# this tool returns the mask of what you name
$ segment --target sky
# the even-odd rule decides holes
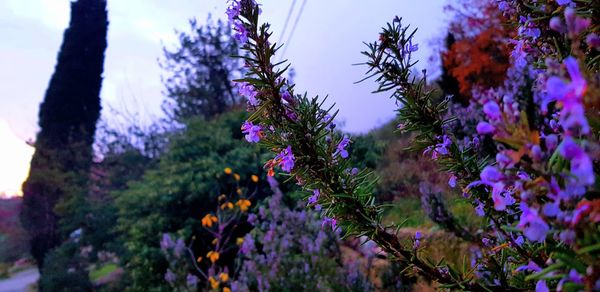
[[[353,84],[364,76],[365,67],[352,65],[366,60],[360,53],[365,47],[363,43],[375,41],[382,26],[397,15],[403,17],[403,22],[419,28],[416,38],[421,47],[417,54],[421,67],[432,68],[427,60],[439,49],[431,43],[445,34],[444,0],[413,1],[409,0],[262,0],[262,20],[271,22],[275,40],[279,40],[290,6],[295,2],[287,32],[282,39],[286,41],[299,13],[302,2],[306,1],[293,35],[283,57],[289,59],[296,71],[296,91],[322,96],[328,95],[340,111],[338,118],[343,125],[343,130],[353,133],[363,133],[392,119],[395,115],[395,103],[384,94],[372,95],[376,85],[373,81]],[[21,183],[26,178],[29,162],[33,149],[24,142],[34,140],[38,129],[37,120],[38,109],[53,71],[63,32],[69,22],[70,0],[0,0],[0,110],[0,193],[19,193]],[[108,0],[109,21],[108,46],[105,59],[104,78],[101,96],[103,107],[103,118],[111,120],[111,109],[138,114],[141,121],[150,121],[161,116],[160,106],[163,100],[161,74],[157,59],[161,57],[163,46],[171,47],[177,43],[174,30],[187,31],[189,18],[197,18],[202,24],[210,12],[215,19],[224,16],[226,0]]]

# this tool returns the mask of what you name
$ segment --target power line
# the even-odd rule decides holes
[[[305,5],[307,1],[305,0],[303,0],[300,9],[293,25],[292,29],[283,49],[282,53],[280,58],[284,58],[283,57],[288,48],[297,26],[304,9]]]
[[[277,43],[280,44],[281,44],[282,41],[290,19],[294,8],[295,6],[296,0],[293,0],[292,2],[286,18],[283,28],[280,35],[279,39]]]

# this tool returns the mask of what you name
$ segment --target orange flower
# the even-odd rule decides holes
[[[220,208],[223,210],[226,208],[231,209],[235,208],[234,207],[233,203],[229,202],[225,202],[227,203],[223,203]]]
[[[237,189],[236,191],[238,195],[241,195],[242,194],[242,190],[238,188]]]
[[[212,288],[215,289],[219,286],[219,282],[211,276],[212,277],[208,277],[210,278],[208,279]]]
[[[238,245],[242,245],[244,241],[244,238],[240,237],[236,239],[236,244]]]
[[[215,251],[210,251],[207,254],[207,256],[210,260],[213,264],[214,263],[219,259],[219,253]]]
[[[218,239],[216,237],[214,240],[213,238],[212,244],[215,245],[218,243]]]
[[[229,279],[229,275],[226,273],[220,273],[218,276],[222,283],[223,282],[227,282]]]
[[[232,169],[228,167],[227,166],[224,170],[224,173],[228,175],[230,175],[232,173]]]
[[[231,292],[231,289],[228,287],[224,287],[223,290],[223,292]]]
[[[215,216],[211,214],[206,214],[201,220],[202,226],[210,228],[210,226],[211,228],[214,222],[215,224],[218,220],[219,219]]]
[[[226,198],[225,194],[221,194],[218,198],[219,201],[225,200]]]
[[[238,181],[240,181],[240,175],[236,173],[234,173],[234,175],[233,175],[235,180]]]
[[[242,212],[246,212],[251,205],[251,204],[250,200],[245,199],[241,199],[236,202],[237,207],[238,205],[239,207]]]
[[[199,263],[201,262],[203,258],[200,256],[195,260]]]
[[[252,182],[257,183],[258,183],[259,179],[260,178],[256,175],[252,175],[251,178]]]

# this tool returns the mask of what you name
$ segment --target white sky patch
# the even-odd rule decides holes
[[[16,136],[6,122],[0,119],[0,136],[2,140],[0,142],[1,147],[0,152],[0,196],[6,196],[21,195],[21,185],[28,175],[29,165],[28,163],[34,150],[34,148],[28,145],[22,140]]]

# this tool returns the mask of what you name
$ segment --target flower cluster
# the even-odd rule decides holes
[[[187,246],[183,237],[173,241],[170,234],[164,234],[160,244],[162,250],[169,264],[164,276],[165,280],[174,288],[180,290],[189,290],[198,289],[204,284],[206,289],[221,290],[226,292],[231,291],[230,274],[228,264],[221,262],[222,257],[235,251],[244,243],[243,234],[240,234],[240,224],[246,216],[252,205],[251,198],[253,194],[246,197],[242,196],[243,192],[238,188],[234,193],[229,195],[221,194],[217,199],[217,207],[214,213],[207,213],[200,220],[200,224],[212,240],[208,240],[209,244],[200,249],[207,252],[199,255],[198,250],[195,236],[194,235]],[[237,183],[242,178],[230,168],[224,168],[225,176],[232,177]],[[254,175],[250,178],[254,184],[259,181],[258,176]],[[205,237],[201,240],[207,241]]]
[[[278,183],[273,177],[267,177],[274,193],[264,206],[260,206],[257,213],[248,217],[248,222],[254,226],[253,230],[244,237],[239,256],[243,261],[240,268],[240,272],[230,286],[235,291],[248,291],[252,289],[260,291],[271,291],[327,290],[334,289],[342,290],[373,291],[373,285],[361,271],[359,267],[354,267],[347,263],[343,266],[335,262],[343,262],[342,254],[339,249],[343,243],[338,234],[327,229],[321,228],[317,212],[310,210],[304,210],[301,205],[295,210],[291,210],[283,204],[283,195],[278,187]],[[372,245],[370,249],[364,248],[366,254],[356,256],[351,262],[356,263],[375,256]],[[318,196],[317,189],[314,194]],[[371,246],[365,243],[365,247]]]

